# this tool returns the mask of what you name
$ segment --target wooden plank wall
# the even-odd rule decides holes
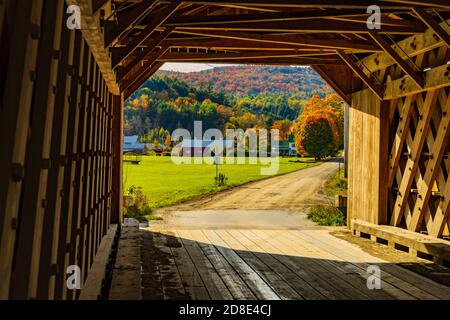
[[[386,206],[384,202],[387,192],[386,182],[387,172],[386,149],[387,143],[386,128],[387,122],[386,113],[382,111],[386,108],[386,104],[382,102],[369,90],[363,90],[353,95],[351,107],[349,109],[349,147],[348,154],[349,204],[348,213],[349,222],[352,219],[359,219],[377,224],[382,224],[386,222],[387,217]]]
[[[66,6],[64,1],[42,0],[1,1],[0,14],[0,26],[12,26],[0,29],[1,39],[11,39],[10,44],[1,50],[15,55],[1,54],[7,59],[3,77],[0,116],[0,142],[2,148],[0,162],[0,299],[77,299],[80,290],[68,290],[66,286],[66,270],[69,265],[80,266],[82,274],[82,282],[86,279],[101,241],[110,228],[114,202],[113,195],[118,196],[120,191],[120,172],[113,171],[113,145],[117,147],[117,135],[113,135],[117,123],[113,122],[113,112],[118,113],[122,111],[121,98],[111,94],[89,47],[78,30],[71,31],[66,26]],[[114,221],[120,223],[120,208],[116,208]],[[4,12],[11,12],[15,19],[2,23],[9,18]]]

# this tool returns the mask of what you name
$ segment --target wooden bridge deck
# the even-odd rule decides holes
[[[450,289],[392,263],[377,258],[365,252],[357,246],[331,235],[328,230],[275,230],[237,229],[153,230],[143,230],[142,256],[143,264],[142,287],[142,298],[147,299],[335,299],[450,299]],[[369,290],[366,284],[367,268],[370,264],[381,267],[381,290]]]

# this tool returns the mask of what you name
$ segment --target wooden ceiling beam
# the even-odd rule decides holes
[[[293,57],[280,57],[275,59],[271,58],[240,58],[239,60],[221,59],[212,59],[206,58],[202,60],[195,60],[195,63],[224,63],[229,64],[234,62],[236,64],[254,64],[289,65],[295,65],[308,66],[313,64],[322,65],[343,65],[342,60],[338,59],[307,58],[301,57],[297,58]],[[192,60],[183,60],[177,59],[176,61],[170,60],[166,60],[162,58],[157,61],[167,62],[186,63],[192,63]]]
[[[318,7],[323,8],[343,8],[366,9],[370,6],[375,4],[379,6],[383,9],[404,8],[406,9],[412,6],[424,6],[428,7],[431,6],[425,2],[427,1],[417,1],[418,3],[414,4],[407,1],[376,1],[376,3],[372,0],[361,0],[357,1],[341,0],[298,0],[246,0],[244,5],[251,6],[265,7],[267,6],[277,8],[310,8],[317,9]],[[235,5],[242,5],[242,2],[238,1],[222,0],[186,0],[187,3],[221,6],[226,5],[226,6]],[[431,1],[438,2],[437,0]]]
[[[436,33],[441,40],[445,42],[446,46],[450,48],[450,35],[425,11],[421,9],[417,8],[412,9],[416,15],[431,29]],[[447,6],[447,10],[449,7]],[[446,4],[449,5],[448,3]]]
[[[344,51],[340,50],[336,50],[338,54],[341,58],[353,71],[369,88],[380,100],[383,100],[383,94],[381,88],[372,81],[358,66],[352,59],[351,57],[347,55]]]
[[[414,71],[412,67],[394,50],[391,46],[380,34],[376,33],[371,33],[370,35],[375,42],[394,60],[405,73],[409,75],[418,86],[422,88],[424,87],[424,81],[422,77]]]
[[[129,28],[134,25],[143,18],[157,5],[159,0],[151,0],[147,1],[143,1],[132,8],[118,15],[117,22],[111,21],[106,20],[104,27],[104,41],[105,49],[112,45],[115,40],[124,35]]]
[[[154,39],[152,39],[150,43],[143,50],[138,53],[136,57],[134,57],[123,69],[123,73],[127,73],[138,64],[158,46],[168,37],[173,30],[173,27],[168,28]],[[120,57],[124,55],[124,51],[121,50],[126,50],[126,48],[120,48],[120,51],[112,51],[112,63],[113,67],[117,66],[120,59]]]
[[[303,20],[279,21],[263,22],[241,23],[236,24],[232,23],[228,24],[193,25],[177,27],[177,30],[203,30],[239,32],[266,32],[319,33],[360,33],[367,34],[373,31],[368,29],[366,23],[343,21],[339,23],[334,23],[326,19],[317,18],[312,20]],[[420,22],[409,22],[408,24],[400,26],[393,26],[383,25],[379,32],[383,33],[398,34],[417,34],[422,33],[426,30],[426,26]]]
[[[280,52],[275,51],[273,52],[259,52],[237,53],[197,53],[175,52],[168,52],[158,60],[163,61],[169,61],[173,62],[180,61],[186,62],[187,61],[202,61],[207,60],[211,61],[216,60],[225,60],[254,59],[282,58],[288,57],[297,58],[304,57],[305,61],[310,58],[311,52]],[[337,61],[336,57],[335,52],[330,53],[322,53],[316,55],[321,55],[320,59],[327,60],[327,59]],[[327,57],[325,56],[331,56],[331,59]]]
[[[319,48],[350,49],[374,51],[380,51],[379,47],[367,41],[353,41],[338,39],[314,39],[308,38],[302,35],[266,35],[249,33],[220,31],[210,31],[204,30],[200,31],[190,30],[179,30],[177,29],[173,32],[184,34],[196,35],[228,39],[236,39],[240,40],[262,42],[278,44],[285,44],[303,46],[311,46]]]
[[[147,40],[154,31],[163,24],[165,20],[169,18],[181,5],[183,3],[180,1],[178,1],[166,7],[160,14],[158,18],[154,19],[135,37],[134,37],[126,47],[126,49],[119,53],[112,67],[114,68],[121,63],[134,51],[143,43]]]
[[[344,92],[344,91],[341,87],[341,85],[337,82],[335,78],[329,75],[326,71],[323,66],[319,65],[312,65],[311,67],[321,76],[323,80],[333,88],[336,92],[347,104],[351,105],[351,98],[348,93]]]
[[[449,5],[448,0],[398,0],[383,0],[386,2],[395,3],[405,5],[415,6],[430,7],[436,7],[445,9],[449,9]]]
[[[127,82],[126,79],[130,80],[134,79],[140,75],[140,74],[144,73],[154,65],[156,61],[157,61],[166,53],[169,48],[167,47],[162,47],[151,53],[146,56],[145,60],[142,60],[140,65],[135,65],[134,68],[128,69],[124,72],[120,72],[118,75],[119,86],[122,86],[124,82]]]
[[[206,25],[230,23],[241,23],[264,22],[277,21],[300,20],[309,20],[317,18],[336,17],[343,17],[360,16],[366,14],[365,10],[355,9],[340,10],[334,9],[327,10],[301,11],[269,12],[271,13],[244,14],[227,15],[207,16],[174,16],[167,20],[166,25],[180,27],[178,26],[200,25],[204,24]],[[403,22],[403,20],[394,19],[397,22]],[[383,20],[388,18],[382,17]]]

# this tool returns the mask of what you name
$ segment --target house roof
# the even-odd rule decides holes
[[[211,147],[215,146],[212,144],[217,144],[221,145],[226,148],[230,148],[234,145],[232,140],[199,140],[193,139],[195,140],[189,139],[184,139],[181,144],[181,147],[186,148],[202,148]]]

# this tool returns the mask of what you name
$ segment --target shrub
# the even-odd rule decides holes
[[[337,208],[330,204],[328,205],[318,205],[310,208],[309,212],[307,216],[308,218],[322,226],[346,226],[346,218],[344,214]]]
[[[148,197],[144,193],[141,187],[137,187],[133,185],[128,190],[127,196],[131,198],[130,203],[125,203],[125,217],[130,218],[134,218],[142,222],[148,220],[144,217],[147,215],[150,215],[152,211],[149,205]]]
[[[225,185],[227,180],[228,180],[228,178],[225,174],[221,173],[219,173],[217,177],[215,177],[216,182],[218,185],[219,186],[223,186]]]

